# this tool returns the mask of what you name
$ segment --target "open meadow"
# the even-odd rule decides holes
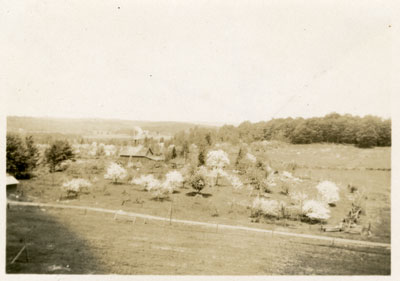
[[[16,191],[8,196],[10,200],[102,208],[158,216],[166,218],[242,226],[278,231],[384,243],[390,244],[390,191],[391,181],[390,148],[359,149],[349,145],[322,144],[294,145],[277,142],[252,143],[247,150],[273,170],[268,192],[261,192],[251,187],[242,174],[235,172],[234,163],[240,147],[227,144],[219,144],[214,148],[226,151],[231,163],[223,169],[228,173],[234,173],[244,184],[237,189],[228,178],[221,176],[218,184],[208,185],[196,193],[186,181],[167,196],[159,196],[135,180],[144,175],[152,174],[154,178],[162,180],[168,172],[175,171],[185,174],[186,165],[178,166],[168,162],[139,164],[133,161],[112,156],[96,156],[80,155],[63,171],[51,173],[41,168],[32,179],[22,180]],[[390,274],[390,250],[365,246],[335,245],[331,243],[312,239],[250,233],[238,230],[219,230],[140,219],[133,221],[125,217],[79,210],[11,206],[7,213],[7,272],[42,273],[189,274],[340,274]],[[324,181],[333,182],[338,188],[339,200],[329,208],[329,218],[322,222],[310,221],[291,211],[294,206],[292,194],[304,193],[310,198],[318,198],[317,185]],[[360,231],[323,232],[323,227],[339,225],[352,209],[357,196],[361,201],[362,210],[357,221]],[[254,201],[260,200],[274,200],[284,205],[284,215],[254,215]],[[92,184],[77,196],[67,196],[63,183],[75,178],[88,180]],[[111,162],[116,162],[127,170],[127,177],[115,183],[104,177]],[[17,262],[10,264],[25,240],[29,249],[29,263],[21,256]]]

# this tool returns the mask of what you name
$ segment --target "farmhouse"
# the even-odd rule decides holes
[[[164,161],[164,157],[155,155],[151,149],[152,148],[147,148],[141,145],[133,147],[132,146],[126,147],[124,147],[120,152],[119,156],[122,157],[126,157],[132,159],[140,160],[145,159],[153,161]]]
[[[6,184],[7,192],[14,191],[17,187],[19,183],[19,182],[14,176],[7,174],[6,175]]]

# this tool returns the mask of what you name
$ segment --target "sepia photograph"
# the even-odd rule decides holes
[[[3,2],[0,13],[2,108],[2,192],[2,279],[9,280],[91,277],[107,280],[107,276],[145,279],[151,277],[260,278],[315,276],[355,277],[392,278],[396,270],[392,244],[395,213],[392,208],[392,124],[394,66],[392,1],[297,0],[268,1],[150,0],[70,0],[66,1],[24,0]]]

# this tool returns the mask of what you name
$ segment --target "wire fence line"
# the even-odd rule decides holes
[[[64,209],[69,209],[84,210],[84,212],[90,211],[114,214],[114,220],[119,216],[133,217],[134,219],[139,218],[150,221],[155,221],[172,224],[172,223],[196,226],[200,226],[215,229],[216,233],[219,230],[240,230],[265,234],[275,235],[308,239],[315,240],[325,241],[332,244],[339,244],[370,247],[378,247],[387,249],[391,249],[391,244],[387,243],[374,242],[341,238],[318,235],[280,231],[263,229],[251,227],[222,224],[179,219],[175,219],[171,217],[163,217],[131,212],[85,206],[57,204],[30,202],[7,200],[7,204],[18,206],[29,206],[53,208]]]

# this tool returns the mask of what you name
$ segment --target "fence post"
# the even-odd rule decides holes
[[[172,199],[171,202],[170,206],[169,219],[169,223],[171,226],[172,220]]]

